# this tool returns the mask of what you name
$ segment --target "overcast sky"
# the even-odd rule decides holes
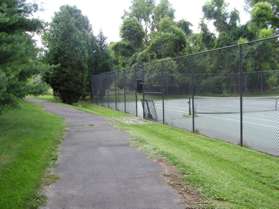
[[[74,5],[78,7],[89,19],[93,28],[94,34],[97,34],[101,29],[104,33],[106,37],[107,35],[109,41],[115,41],[119,40],[119,29],[122,21],[121,18],[124,13],[124,10],[128,10],[132,0],[27,0],[30,2],[35,2],[39,4],[40,11],[35,15],[45,21],[49,22],[53,16],[55,12],[59,10],[59,7],[66,4],[70,5]],[[189,21],[193,24],[193,29],[197,32],[200,20],[203,16],[202,11],[202,7],[207,0],[170,0],[173,7],[176,11],[176,19],[185,19]],[[245,0],[226,0],[227,3],[229,3],[230,8],[236,8],[240,13],[241,18],[241,22],[244,23],[249,19],[249,15],[244,9],[245,4]]]

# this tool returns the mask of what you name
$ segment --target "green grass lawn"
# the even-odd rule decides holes
[[[39,189],[42,184],[46,169],[56,157],[55,150],[63,135],[64,129],[64,124],[63,119],[43,111],[40,107],[23,102],[21,102],[18,108],[8,110],[0,115],[0,209],[29,209],[36,208],[43,200],[39,193]]]
[[[98,106],[84,103],[80,103],[77,108],[103,116],[117,122],[118,126],[129,132],[136,140],[136,143],[148,153],[155,153],[166,158],[170,162],[175,165],[184,175],[185,183],[193,186],[198,191],[209,201],[209,207],[216,208],[225,209],[229,208],[234,209],[279,209],[279,158],[268,155],[217,140],[213,140],[207,137],[191,133],[164,125],[152,122],[138,123],[130,123],[124,122],[130,120],[128,115]]]

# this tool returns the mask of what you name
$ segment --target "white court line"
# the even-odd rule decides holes
[[[272,122],[273,123],[278,121],[276,120],[269,119],[265,118],[262,118],[262,116],[257,117],[253,116],[250,116],[246,113],[244,113],[244,117],[247,118],[255,120],[262,121]],[[188,110],[186,110],[180,107],[176,106],[171,106],[168,108],[173,108],[173,110],[171,111],[183,113],[187,113]],[[161,110],[162,110],[162,108],[160,105],[155,108],[157,108]],[[165,108],[165,112],[171,112],[167,110],[166,111],[166,106]],[[234,113],[236,114],[240,114],[240,112],[238,113]]]
[[[251,119],[261,121],[265,121],[275,123],[278,121],[276,120],[272,120],[264,118],[261,118],[261,116],[257,117],[253,116],[249,116],[244,113],[243,118],[244,120],[249,119]]]
[[[236,119],[232,118],[224,117],[213,116],[209,114],[206,114],[206,117],[222,120],[224,120],[240,123],[240,119]],[[260,124],[252,122],[246,121],[245,117],[244,119],[244,124],[256,125],[257,126],[269,128],[279,128],[277,127],[268,125]],[[181,113],[185,113],[188,111],[184,111],[176,110],[175,109],[172,111]],[[156,107],[161,110],[163,109],[160,107]],[[276,121],[271,121],[274,122]]]
[[[275,128],[275,129],[279,127],[267,125],[251,122],[248,122],[244,120],[244,122],[243,120],[244,124],[248,124],[262,127],[271,128]],[[212,118],[225,120],[235,122],[240,123],[240,120],[232,119],[233,118],[218,117],[210,115],[207,115],[207,117]]]
[[[278,121],[274,118],[274,120],[265,118],[263,118],[263,115],[261,115],[257,117],[255,115],[251,116],[249,114],[251,113],[246,114],[248,113],[244,113],[243,115],[243,119],[246,120],[248,119],[249,121],[249,119],[261,121],[265,121],[275,123]],[[221,114],[220,116],[215,116],[218,117],[223,118],[225,114]],[[239,115],[240,113],[237,113],[237,115],[239,117],[241,116]],[[235,116],[236,114],[230,114],[228,115],[233,115]],[[234,117],[228,117],[234,119],[236,118]],[[236,119],[240,120],[239,119],[239,118]]]

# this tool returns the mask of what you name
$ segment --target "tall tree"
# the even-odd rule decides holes
[[[261,19],[266,19],[264,20],[269,22],[268,23],[273,29],[277,33],[279,33],[279,1],[277,0],[246,0],[248,7],[252,8],[252,14],[254,17],[256,16]],[[271,7],[272,16],[270,18],[269,12],[270,14],[270,8],[267,7]],[[262,13],[263,17],[258,16]]]
[[[192,33],[192,28],[191,30],[192,25],[189,21],[183,19],[181,20],[180,20],[177,22],[177,26],[183,30],[186,35],[191,35]]]
[[[136,50],[142,47],[143,45],[143,41],[145,34],[141,25],[136,18],[132,17],[124,19],[123,23],[121,27],[120,34],[122,39],[127,41],[131,46],[133,48]]]
[[[154,10],[154,26],[158,29],[160,21],[165,17],[168,17],[173,20],[174,19],[174,15],[175,11],[172,7],[169,1],[170,0],[160,0],[159,4],[157,5],[156,6]]]
[[[56,13],[45,35],[45,43],[48,49],[46,56],[48,63],[55,66],[51,72],[46,75],[46,79],[53,89],[56,95],[57,95],[61,98],[63,102],[70,103],[77,102],[85,93],[88,86],[88,74],[92,57],[90,52],[92,48],[92,31],[87,17],[83,16],[80,10],[75,7],[69,6],[62,6],[59,12]]]
[[[106,42],[106,38],[103,33],[102,31],[97,35],[96,40],[96,47],[93,52],[94,52],[94,62],[93,73],[96,74],[104,72],[111,71],[113,68],[113,63],[112,59],[108,46]]]
[[[0,73],[0,112],[3,106],[13,104],[17,98],[21,98],[28,94],[28,79],[39,72],[40,64],[37,58],[38,51],[35,47],[35,45],[29,32],[37,32],[43,27],[40,21],[31,17],[31,14],[37,10],[37,5],[33,4],[28,4],[23,0],[1,0],[0,7]]]
[[[113,52],[114,61],[117,67],[118,67],[122,68],[127,66],[129,62],[129,60],[136,52],[134,48],[125,40],[121,40],[121,41],[115,43],[111,43],[110,46]]]
[[[154,0],[132,0],[132,3],[130,7],[130,10],[127,15],[130,17],[134,17],[142,24],[146,35],[145,36],[145,43],[147,43],[149,37],[148,36],[149,32],[151,32],[153,28],[152,19],[153,11],[155,7],[155,3]]]
[[[239,28],[240,23],[239,12],[236,10],[228,11],[227,5],[224,0],[210,0],[203,6],[204,18],[205,19],[211,21],[213,21],[213,23],[216,29],[219,34],[216,45],[216,47],[218,47],[230,44],[237,41],[240,37],[240,26]]]
[[[145,58],[147,57],[152,59],[159,59],[169,57],[173,57],[181,55],[181,54],[186,46],[186,40],[185,33],[176,25],[174,21],[167,17],[164,17],[160,22],[158,29],[158,31],[152,34],[151,40],[149,45],[145,51],[144,49],[144,53],[141,53],[139,59],[142,60],[149,61]]]
[[[215,47],[215,45],[216,37],[214,33],[210,32],[207,25],[202,21],[200,25],[201,31],[201,33],[200,34],[203,47],[199,48],[202,49],[210,49]]]
[[[276,29],[273,24],[272,26],[273,15],[272,6],[270,3],[266,2],[257,2],[253,7],[251,13],[252,19],[249,24],[249,27],[250,31],[255,33],[257,37],[261,36],[259,37],[263,36],[260,34],[265,31],[269,30],[271,34],[269,35],[272,35],[274,29]]]

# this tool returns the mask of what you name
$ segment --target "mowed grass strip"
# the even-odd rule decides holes
[[[160,155],[165,157],[183,173],[185,178],[185,183],[194,186],[209,202],[212,208],[218,208],[223,209],[227,208],[236,209],[279,209],[279,158],[275,157],[235,145],[188,132],[157,123],[150,122],[137,124],[124,122],[130,120],[121,113],[99,106],[87,104],[80,104],[83,108],[96,114],[120,121],[120,126],[131,134],[136,139],[138,144],[148,152],[155,152]]]
[[[64,129],[64,124],[63,119],[45,112],[39,107],[28,103],[22,102],[18,108],[10,110],[1,114],[0,117],[0,209],[27,209],[36,208],[42,201],[38,192],[42,182],[46,169],[56,157],[56,149],[59,142],[63,135]]]

